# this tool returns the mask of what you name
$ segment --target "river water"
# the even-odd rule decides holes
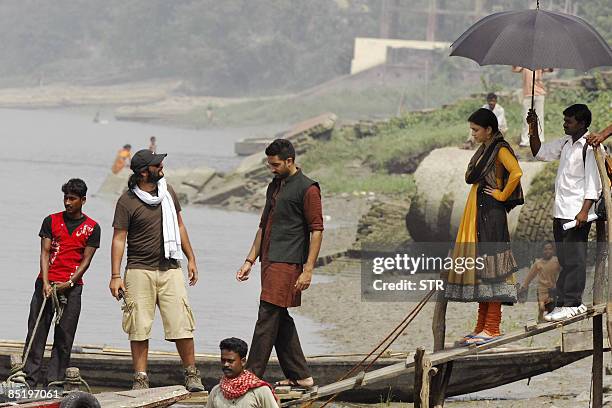
[[[128,348],[127,336],[122,332],[120,304],[109,294],[110,254],[114,201],[92,196],[105,179],[118,149],[125,143],[131,143],[134,151],[147,147],[150,136],[157,136],[158,152],[169,153],[164,166],[170,171],[175,167],[206,166],[227,172],[241,162],[233,153],[233,142],[240,138],[250,136],[272,135],[281,130],[283,126],[213,130],[190,130],[114,121],[104,125],[93,123],[90,116],[64,111],[25,111],[0,109],[0,160],[3,164],[2,191],[0,195],[0,248],[0,339],[25,339],[29,304],[38,270],[40,243],[38,233],[43,218],[52,212],[63,211],[61,185],[71,177],[83,178],[90,189],[84,211],[101,224],[102,231],[101,244],[84,278],[83,305],[75,343],[104,345]],[[217,353],[220,339],[232,336],[243,338],[250,343],[257,312],[259,289],[259,270],[257,266],[251,279],[245,283],[238,283],[233,276],[248,252],[258,225],[258,215],[212,209],[200,206],[184,206],[183,215],[198,262],[200,279],[197,285],[188,289],[197,324],[195,336],[197,352]],[[327,352],[329,348],[318,332],[319,324],[294,314],[305,354]],[[173,344],[164,340],[161,319],[157,312],[150,345],[152,350],[173,350]]]

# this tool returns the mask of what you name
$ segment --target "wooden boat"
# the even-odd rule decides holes
[[[555,370],[591,355],[593,350],[562,351],[560,347],[552,348],[519,348],[500,347],[473,355],[461,357],[455,360],[446,396],[453,396],[476,392],[532,377]],[[79,368],[82,377],[92,386],[100,386],[127,389],[131,388],[133,372],[129,350],[105,349],[101,347],[84,352],[73,352],[71,365]],[[390,399],[407,402],[412,400],[414,376],[413,372],[404,374],[342,392],[338,399],[345,401],[374,402]],[[336,381],[352,368],[362,358],[357,355],[308,357],[309,365],[317,384],[329,384]],[[183,380],[180,360],[176,354],[171,352],[150,352],[148,371],[152,387],[174,384],[181,384]],[[219,356],[209,355],[197,355],[197,364],[202,374],[204,382],[209,389],[218,382],[221,375]],[[20,354],[20,348],[0,341],[0,378],[5,378],[9,375],[10,354]],[[375,363],[370,370],[375,370],[404,361],[413,361],[413,356],[402,353],[396,353]],[[284,378],[276,359],[272,359],[266,372],[266,379],[272,381]]]
[[[99,404],[101,408],[140,408],[167,407],[179,401],[190,397],[190,393],[182,386],[168,386],[144,390],[109,392],[105,392],[93,395]],[[33,408],[59,408],[61,403],[66,407],[76,408],[93,406],[92,395],[80,392],[63,398],[52,398],[41,400],[24,401],[15,405],[15,403],[0,404],[0,407]]]

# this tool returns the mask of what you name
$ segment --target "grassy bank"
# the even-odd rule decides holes
[[[439,147],[462,143],[468,135],[468,126],[465,118],[482,104],[479,98],[465,99],[453,105],[429,113],[411,112],[378,124],[374,127],[372,136],[360,138],[353,128],[345,127],[334,131],[330,141],[316,143],[299,161],[308,172],[315,175],[328,192],[337,193],[359,191],[369,191],[388,194],[410,194],[414,192],[414,184],[411,174],[425,155],[432,150]]]

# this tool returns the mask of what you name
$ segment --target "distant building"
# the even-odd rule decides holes
[[[388,62],[397,63],[397,61],[389,61],[390,55],[399,55],[395,50],[400,50],[413,51],[415,55],[419,55],[418,51],[423,51],[420,55],[429,55],[434,53],[434,51],[449,50],[451,43],[447,42],[387,39],[375,38],[365,38],[357,37],[355,41],[353,58],[351,62],[351,74],[355,74],[380,65],[390,63]]]

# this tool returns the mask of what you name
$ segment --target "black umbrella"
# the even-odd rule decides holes
[[[539,2],[536,10],[531,10],[499,12],[485,17],[474,24],[451,45],[451,56],[461,56],[474,60],[480,65],[515,65],[531,69],[533,73],[533,87],[535,84],[535,70],[546,68],[565,68],[586,71],[595,67],[612,65],[612,51],[610,47],[597,31],[584,20],[579,17],[558,12],[539,10]]]

